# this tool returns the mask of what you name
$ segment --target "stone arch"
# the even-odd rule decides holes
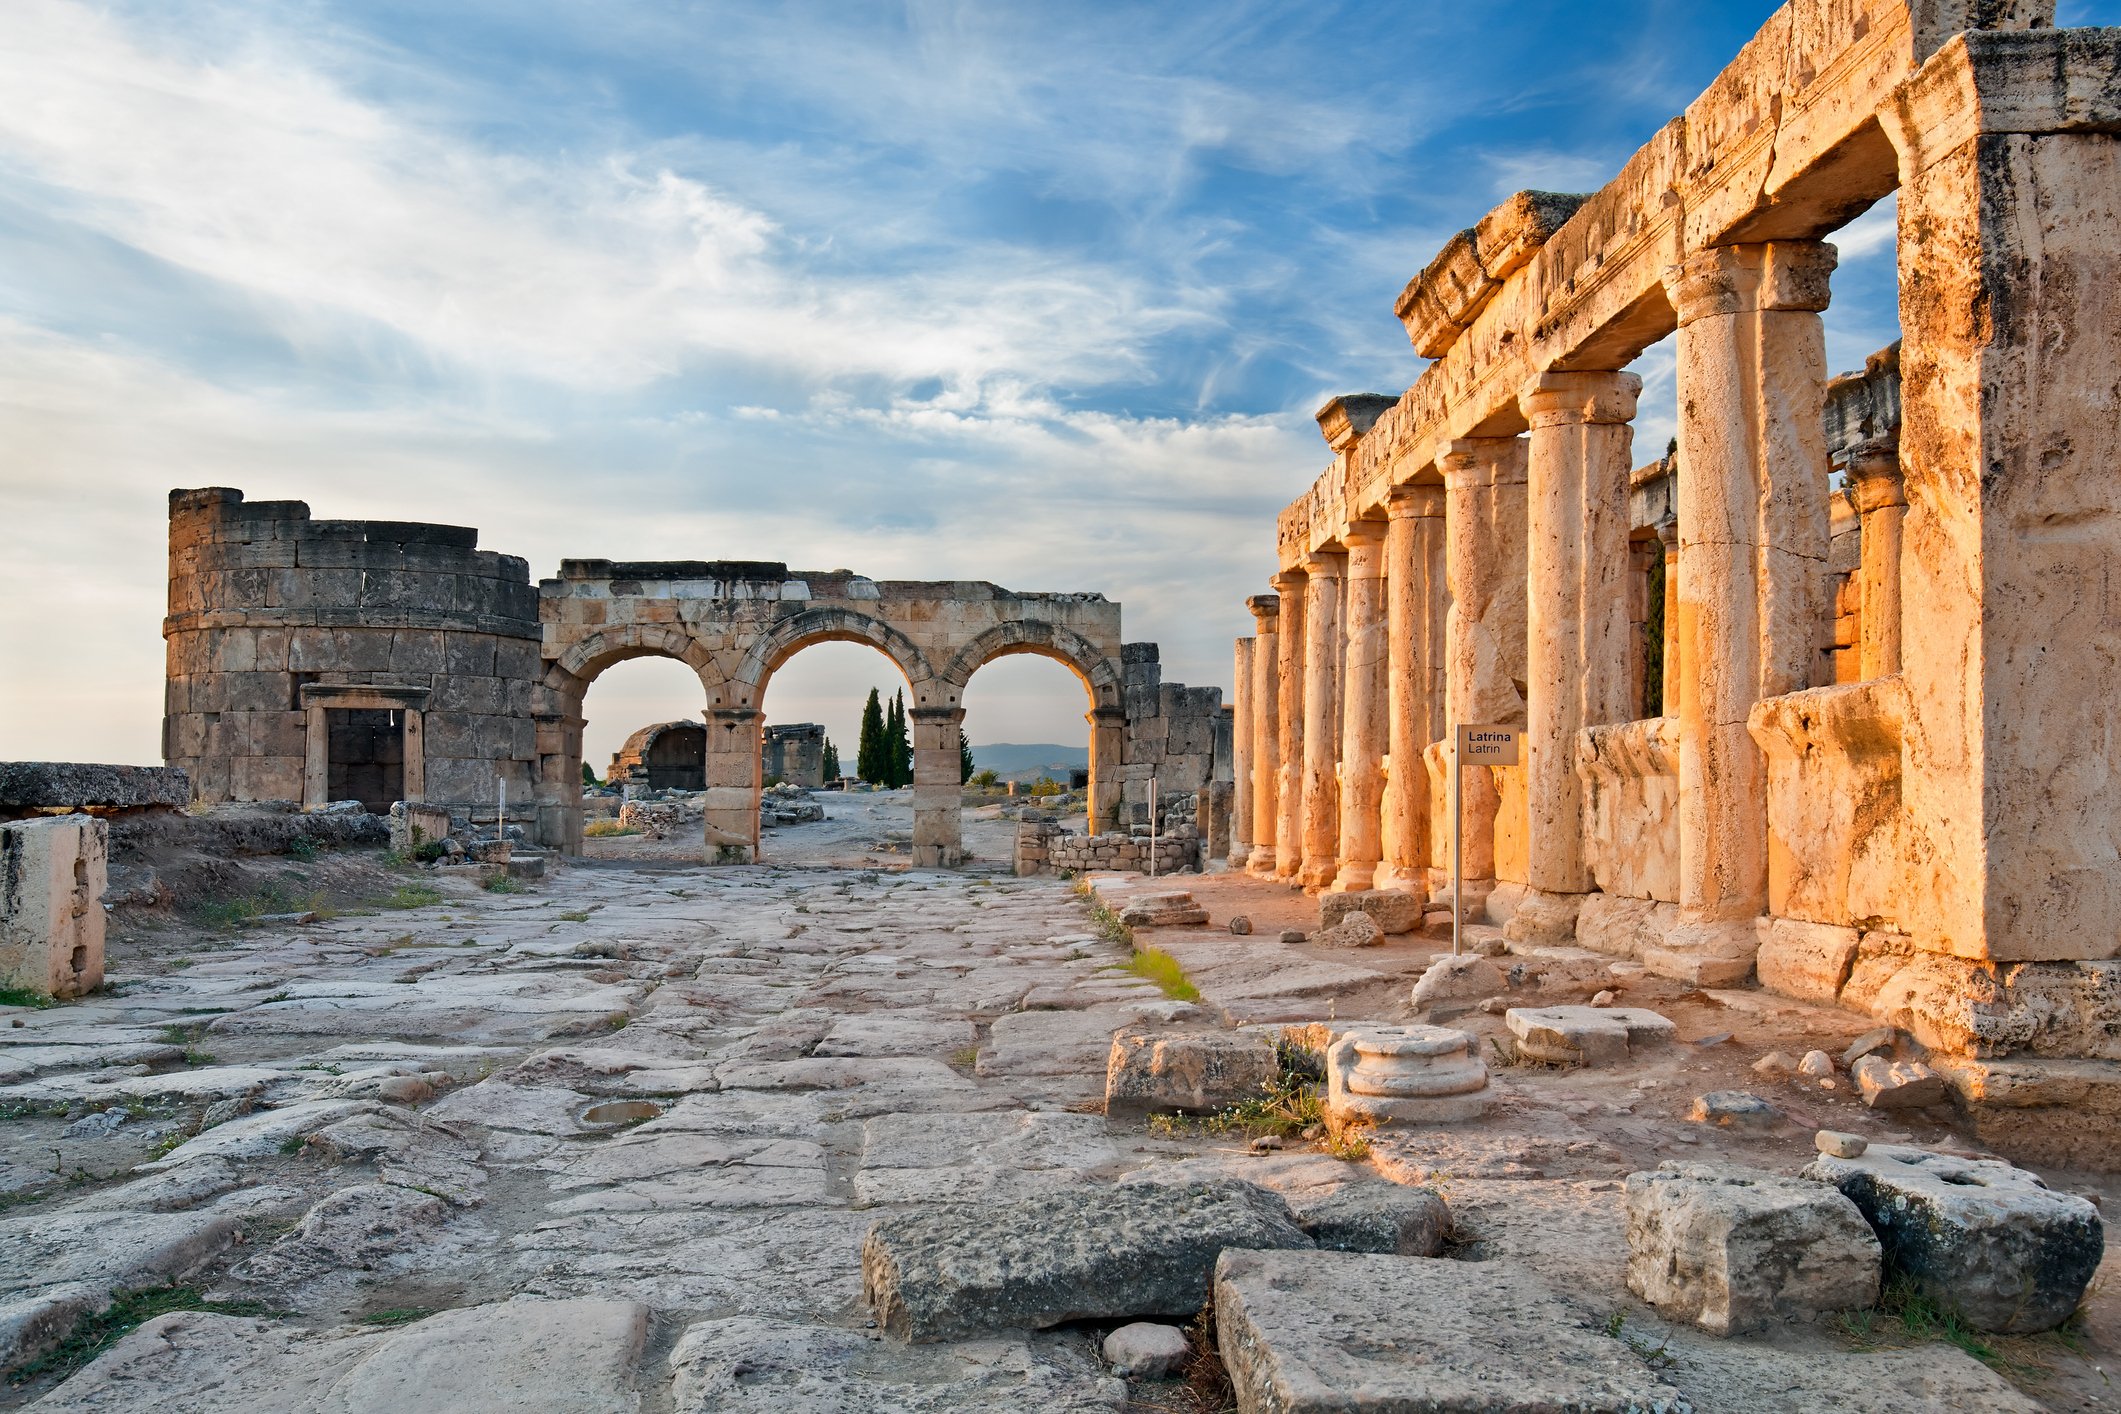
[[[685,663],[700,678],[704,705],[718,701],[727,692],[723,671],[704,644],[683,630],[667,624],[624,624],[600,628],[572,641],[546,669],[534,713],[539,774],[536,786],[541,839],[569,854],[580,853],[582,837],[583,712],[588,688],[607,669],[620,661],[661,656]]]
[[[804,647],[831,641],[862,643],[877,649],[899,666],[916,701],[936,676],[925,654],[907,635],[883,620],[840,608],[813,608],[779,620],[752,645],[731,677],[731,686],[746,689],[755,708],[762,700],[773,673]]]
[[[1121,708],[1121,676],[1112,659],[1081,635],[1069,629],[1038,620],[1010,620],[987,629],[957,651],[940,675],[951,706],[959,702],[972,674],[984,664],[1000,657],[1025,653],[1057,660],[1076,674],[1090,696],[1092,708]]]
[[[947,703],[962,718],[961,702],[970,677],[984,664],[1002,656],[1029,654],[1051,658],[1069,668],[1081,681],[1089,697],[1089,808],[1091,833],[1108,823],[1120,800],[1120,769],[1124,758],[1125,717],[1121,671],[1112,656],[1073,630],[1039,620],[1010,620],[987,629],[957,651],[941,675]]]

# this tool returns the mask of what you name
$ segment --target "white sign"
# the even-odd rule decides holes
[[[1497,766],[1514,766],[1520,764],[1520,746],[1524,728],[1516,726],[1473,726],[1461,725],[1457,728],[1456,745],[1458,762],[1462,765]]]

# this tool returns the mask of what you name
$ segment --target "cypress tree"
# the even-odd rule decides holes
[[[970,782],[975,772],[975,765],[972,751],[967,735],[960,728],[959,733],[961,776],[961,784]]]
[[[841,774],[841,766],[837,749],[828,736],[823,746],[822,770],[823,778],[829,781],[838,778]]]
[[[885,719],[878,690],[872,687],[862,714],[857,756],[857,774],[864,782],[889,786],[890,762],[885,733]]]
[[[895,695],[891,723],[887,731],[893,771],[893,785],[900,788],[909,785],[913,782],[913,752],[909,732],[909,725],[902,689]]]

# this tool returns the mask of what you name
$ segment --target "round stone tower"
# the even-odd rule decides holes
[[[538,598],[524,559],[477,550],[475,529],[399,522],[314,520],[302,501],[246,502],[240,490],[210,488],[172,491],[164,753],[168,764],[187,769],[197,801],[296,801],[307,807],[354,798],[378,812],[400,799],[491,813],[505,781],[510,817],[531,820],[537,755],[531,696],[541,674]]]

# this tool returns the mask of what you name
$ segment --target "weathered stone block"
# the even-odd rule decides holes
[[[1861,936],[1857,929],[1783,918],[1761,920],[1760,945],[1754,960],[1759,982],[1764,988],[1796,999],[1833,1004],[1850,976]]]
[[[0,762],[0,807],[45,808],[53,807],[130,809],[156,807],[182,808],[190,803],[190,786],[184,771],[173,768],[55,762]]]
[[[1555,1410],[1606,1411],[1680,1408],[1677,1391],[1663,1384],[1626,1345],[1595,1333],[1587,1319],[1526,1268],[1505,1259],[1472,1264],[1440,1259],[1335,1252],[1229,1251],[1216,1266],[1215,1300],[1219,1348],[1243,1414],[1345,1414],[1349,1411],[1438,1411],[1443,1414],[1548,1414]]]
[[[1441,959],[1432,964],[1415,984],[1411,998],[1414,1009],[1422,1010],[1447,1002],[1477,1002],[1507,990],[1507,982],[1501,970],[1487,958],[1469,953]]]
[[[1350,1184],[1322,1197],[1291,1196],[1290,1202],[1299,1225],[1322,1250],[1433,1257],[1441,1253],[1452,1223],[1444,1200],[1433,1189],[1375,1182]]]
[[[1878,1296],[1881,1258],[1878,1241],[1854,1203],[1836,1191],[1804,1180],[1733,1166],[1667,1162],[1657,1171],[1631,1174],[1626,1185],[1629,1289],[1670,1317],[1691,1321],[1718,1335],[1733,1335],[1761,1329],[1779,1320],[1802,1319],[1841,1309],[1871,1305]]]
[[[1207,912],[1185,891],[1168,891],[1138,895],[1130,900],[1119,912],[1119,922],[1130,927],[1189,926],[1204,925],[1209,921]]]
[[[1328,948],[1355,948],[1381,945],[1385,936],[1384,931],[1375,918],[1366,912],[1352,911],[1342,916],[1341,921],[1329,928],[1323,928],[1311,934],[1310,941],[1316,946]]]
[[[1873,1144],[1855,1159],[1822,1155],[1804,1169],[1802,1177],[1833,1186],[1853,1201],[1879,1237],[1887,1271],[1908,1274],[1936,1301],[1955,1307],[1978,1329],[2021,1333],[2049,1330],[2067,1319],[2076,1309],[2104,1254],[2103,1225],[2095,1207],[2082,1198],[2050,1191],[2037,1176],[2002,1161],[1967,1159],[1906,1146]]]
[[[1519,1053],[1545,1062],[1596,1065],[1625,1060],[1634,1050],[1669,1042],[1677,1032],[1672,1021],[1644,1008],[1566,1006],[1547,1008],[1511,1008],[1505,1015],[1506,1024],[1517,1039]]]
[[[1877,1109],[1918,1108],[1941,1103],[1947,1098],[1947,1087],[1942,1077],[1921,1062],[1893,1062],[1879,1055],[1864,1055],[1854,1062],[1851,1074],[1866,1104]]]
[[[1320,899],[1320,927],[1325,930],[1334,927],[1352,913],[1360,912],[1369,915],[1388,936],[1418,931],[1422,924],[1424,901],[1420,894],[1393,890],[1367,890],[1323,895]]]
[[[1128,1030],[1114,1036],[1106,1073],[1106,1114],[1113,1119],[1137,1120],[1158,1112],[1208,1113],[1255,1097],[1280,1073],[1274,1048],[1259,1036],[1227,1031],[1162,1033]]]
[[[883,1219],[872,1226],[863,1243],[864,1292],[885,1332],[904,1340],[923,1342],[996,1329],[1042,1328],[1073,1320],[1157,1316],[1190,1317],[1205,1303],[1217,1258],[1225,1248],[1262,1249],[1311,1247],[1280,1197],[1248,1184],[1224,1182],[1177,1185],[1084,1185],[1011,1202],[939,1206]]]
[[[103,820],[84,815],[42,817],[0,824],[0,984],[55,997],[77,997],[99,986],[103,978],[105,926],[102,898],[106,884],[108,831]]]

